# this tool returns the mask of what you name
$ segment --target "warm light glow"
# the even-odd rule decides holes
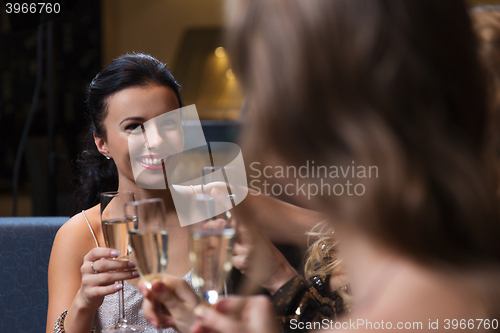
[[[226,56],[225,49],[222,47],[218,47],[215,51],[215,55],[220,58],[224,57]]]
[[[235,79],[235,77],[233,71],[230,69],[229,68],[226,72],[226,75],[227,79],[231,80]]]

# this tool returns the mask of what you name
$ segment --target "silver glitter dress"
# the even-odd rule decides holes
[[[178,332],[175,330],[170,328],[161,330],[158,330],[149,324],[147,320],[144,317],[142,307],[143,297],[137,287],[125,281],[124,288],[125,318],[129,324],[136,325],[144,328],[144,333],[155,333],[160,332],[169,333]],[[115,325],[119,318],[118,303],[118,298],[119,292],[106,296],[103,303],[99,308],[94,319],[94,326],[96,330],[96,333],[102,332],[102,330],[109,328]],[[192,283],[192,278],[193,270],[192,270],[182,278],[194,289]]]

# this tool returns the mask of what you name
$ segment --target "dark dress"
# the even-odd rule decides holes
[[[321,325],[330,325],[331,321],[335,322],[336,318],[350,310],[341,295],[344,292],[348,292],[347,287],[343,287],[333,292],[329,292],[329,275],[323,278],[316,276],[306,281],[303,277],[299,275],[289,281],[278,290],[272,297],[280,326],[282,332],[306,332],[310,329],[327,328]]]

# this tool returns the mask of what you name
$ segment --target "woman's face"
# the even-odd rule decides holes
[[[168,172],[175,168],[176,154],[183,152],[184,140],[178,99],[173,90],[163,86],[149,85],[144,87],[133,87],[122,90],[109,97],[107,101],[108,111],[103,124],[106,132],[106,138],[96,138],[96,144],[101,153],[114,159],[121,181],[125,178],[130,180],[145,188],[165,188],[165,181],[162,163]],[[139,178],[144,179],[140,183]],[[146,184],[142,184],[146,178]]]

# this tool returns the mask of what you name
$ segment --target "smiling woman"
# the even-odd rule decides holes
[[[193,134],[193,128],[184,141],[183,118],[192,119],[190,112],[196,109],[182,106],[178,85],[164,64],[146,54],[124,55],[115,60],[97,75],[87,90],[88,115],[91,123],[88,139],[89,146],[79,159],[81,187],[76,195],[76,210],[81,211],[61,227],[54,241],[49,267],[49,307],[47,317],[47,332],[51,332],[55,322],[54,332],[64,332],[63,326],[69,332],[99,332],[115,324],[118,316],[116,291],[124,290],[125,316],[131,325],[145,327],[144,332],[156,332],[155,328],[147,323],[140,309],[143,299],[137,287],[137,270],[132,262],[110,260],[119,256],[118,251],[104,247],[104,236],[101,224],[99,195],[105,191],[133,192],[136,200],[162,198],[165,204],[168,233],[168,261],[167,274],[184,279],[183,287],[188,287],[191,297],[184,311],[166,324],[186,331],[195,319],[193,310],[197,303],[197,297],[190,287],[192,274],[188,248],[188,228],[181,228],[173,197],[191,198],[202,191],[194,186],[165,185],[165,176],[176,166],[182,152],[196,146],[199,139],[205,143],[203,132]],[[283,235],[284,225],[299,236],[288,236],[305,241],[305,231],[324,219],[317,214],[262,195],[246,197],[245,203],[238,206],[238,233],[246,236],[237,240],[232,264],[271,292],[275,292],[298,274],[277,249],[261,234],[256,225],[265,226],[276,234]],[[213,182],[204,188],[209,194],[217,184]],[[256,259],[260,265],[250,265]],[[165,332],[175,332],[172,328]],[[115,282],[125,280],[124,284]]]
[[[107,161],[94,143],[104,143],[107,137],[105,120],[109,114],[118,122],[110,130],[120,130],[130,131],[147,120],[144,116],[151,116],[176,109],[182,106],[182,102],[179,91],[180,87],[171,74],[162,63],[150,56],[142,54],[124,55],[113,61],[110,65],[97,75],[89,87],[87,96],[88,114],[91,123],[87,138],[88,147],[82,154],[77,163],[80,170],[79,182],[80,186],[74,197],[73,214],[99,203],[99,193],[114,190],[118,187],[117,159],[111,155],[104,155],[111,157]],[[152,114],[148,114],[148,109],[141,103],[148,99],[149,95],[155,95],[155,99],[148,102],[147,106],[154,106]],[[121,111],[118,115],[109,111]],[[149,86],[156,88],[151,90],[146,88]],[[126,141],[122,147],[127,147]],[[111,103],[111,99],[118,104]]]
[[[144,332],[157,332],[139,312],[142,298],[136,286],[138,273],[133,262],[109,260],[119,255],[116,250],[106,248],[101,224],[99,198],[100,194],[107,191],[133,191],[136,200],[158,197],[162,198],[167,208],[167,222],[170,234],[168,246],[169,260],[168,273],[183,277],[190,283],[190,267],[187,255],[187,233],[179,225],[170,190],[165,190],[163,166],[175,168],[175,161],[169,157],[183,151],[184,139],[179,109],[182,105],[179,93],[179,86],[164,64],[152,57],[142,54],[121,56],[99,73],[89,86],[87,93],[88,117],[91,123],[88,135],[88,149],[83,152],[79,160],[81,185],[76,195],[75,207],[80,213],[72,217],[58,232],[53,245],[49,267],[49,305],[47,321],[47,332],[57,331],[86,332],[99,332],[114,325],[118,317],[116,292],[124,288],[126,317],[132,325],[144,327]],[[133,170],[135,166],[147,172],[147,180],[163,184],[163,191],[145,189],[135,182]],[[134,149],[129,148],[129,138],[136,132],[141,133],[142,143]],[[128,280],[123,284],[114,282]]]
[[[182,152],[184,144],[183,132],[180,117],[179,102],[171,88],[150,84],[144,87],[131,87],[116,93],[108,98],[108,116],[104,122],[104,126],[108,130],[106,138],[95,136],[95,143],[100,153],[113,158],[119,174],[126,178],[119,181],[134,181],[134,174],[143,176],[137,177],[138,185],[144,188],[143,183],[159,186],[150,186],[146,188],[165,188],[165,181],[162,167],[167,167],[169,171],[175,167],[175,163],[169,163],[169,157]]]
[[[164,189],[168,187],[166,180],[166,175],[172,173],[178,164],[184,148],[184,131],[182,125],[182,112],[180,108],[173,110],[159,110],[160,114],[144,122],[131,131],[128,137],[128,147],[130,154],[130,159],[134,177],[136,182],[140,187],[150,189]],[[162,94],[167,93],[165,88],[156,87],[160,89],[150,89],[151,101],[156,99],[160,102]],[[151,110],[154,110],[154,106],[150,105]]]

